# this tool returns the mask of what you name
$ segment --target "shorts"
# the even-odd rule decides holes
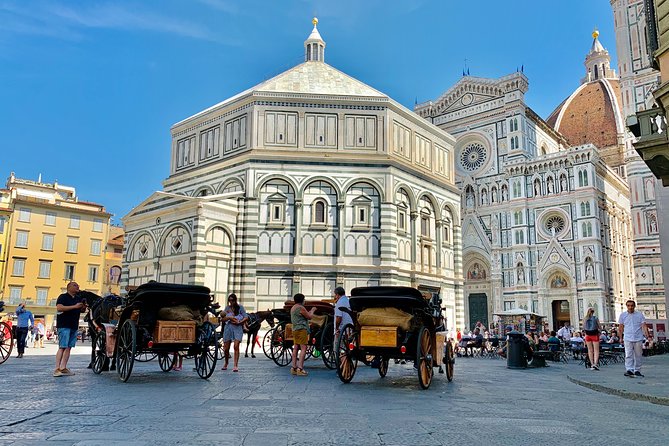
[[[586,333],[585,339],[584,337],[585,342],[600,342],[600,336],[598,335],[587,335]]]
[[[297,330],[293,331],[293,343],[296,345],[305,345],[309,343],[309,336],[307,330],[303,329],[299,329],[301,330]]]
[[[72,348],[76,345],[78,329],[62,328],[58,328],[58,332],[59,348],[65,349],[68,348]]]
[[[242,341],[243,335],[243,325],[234,325],[230,323],[226,324],[224,328],[223,339],[224,342],[238,341]]]

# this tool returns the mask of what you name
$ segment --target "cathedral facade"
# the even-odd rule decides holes
[[[138,285],[149,280],[207,285],[222,303],[227,293],[236,292],[248,310],[274,308],[298,291],[313,299],[329,298],[337,286],[397,285],[413,286],[427,293],[441,292],[451,328],[463,324],[460,193],[455,184],[454,138],[378,91],[324,63],[325,45],[314,22],[313,31],[305,43],[305,62],[172,126],[171,170],[162,190],[153,194],[124,217],[126,241],[123,277],[127,285]]]
[[[634,293],[631,251],[631,221],[628,186],[622,178],[604,162],[603,155],[594,144],[570,146],[566,139],[527,106],[524,99],[529,82],[523,73],[517,72],[499,79],[488,79],[466,76],[437,99],[415,107],[418,114],[456,137],[455,154],[456,181],[462,192],[462,220],[465,327],[472,327],[477,321],[492,322],[494,312],[515,308],[522,308],[547,316],[549,324],[556,327],[566,320],[576,325],[589,307],[594,307],[602,319],[614,319],[622,301]]]
[[[632,145],[635,139],[631,132],[626,131],[624,143],[627,181],[630,187],[633,225],[635,274],[638,308],[648,319],[667,319],[666,307],[668,295],[663,277],[669,277],[663,270],[663,265],[660,239],[661,215],[658,211],[658,202],[661,194],[667,200],[668,192],[662,190],[662,184],[653,174]],[[620,80],[622,116],[624,120],[640,111],[650,109],[656,105],[652,92],[660,85],[660,72],[654,68],[652,51],[649,50],[647,34],[649,27],[648,22],[655,19],[648,17],[644,0],[611,0],[616,38],[616,48]]]
[[[629,196],[632,225],[635,294],[639,308],[650,319],[666,317],[657,205],[658,182],[632,145],[634,137],[626,128],[626,118],[639,110],[652,107],[653,101],[651,91],[659,76],[650,66],[647,52],[643,43],[643,2],[630,1],[624,8],[622,2],[613,2],[616,32],[625,36],[622,40],[617,34],[620,77],[610,65],[610,54],[599,42],[599,33],[595,30],[591,48],[585,59],[585,74],[580,85],[548,118],[547,122],[565,137],[570,145],[591,143],[597,146],[605,162],[627,182],[630,190]]]

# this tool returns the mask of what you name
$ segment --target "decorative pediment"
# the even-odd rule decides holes
[[[463,241],[463,250],[470,248],[478,248],[488,253],[492,252],[490,242],[479,222],[470,216],[467,216],[463,223],[462,239]]]
[[[516,72],[498,79],[483,78],[470,76],[465,76],[436,100],[432,102],[427,102],[416,107],[415,111],[422,116],[436,116],[478,105],[484,103],[503,98],[508,93],[519,91],[522,95],[528,90],[528,81],[524,74],[520,72]]]
[[[267,201],[283,202],[287,201],[287,197],[283,193],[277,192],[275,192],[267,197]]]
[[[353,199],[352,202],[354,204],[368,204],[372,202],[372,199],[368,196],[366,194],[362,194]]]
[[[543,271],[553,266],[558,265],[571,271],[572,259],[562,245],[556,240],[552,239],[549,243],[547,248],[540,259],[539,266],[540,271]]]

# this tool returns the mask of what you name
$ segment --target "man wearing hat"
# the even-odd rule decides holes
[[[16,328],[18,359],[23,357],[26,344],[26,338],[29,331],[34,324],[34,318],[32,312],[26,309],[26,302],[21,302],[18,306],[16,311],[17,321],[17,328]]]

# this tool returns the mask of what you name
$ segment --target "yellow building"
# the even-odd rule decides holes
[[[107,246],[110,216],[102,205],[79,200],[73,187],[63,186],[56,183],[50,184],[15,178],[13,172],[7,183],[12,211],[6,242],[5,276],[2,286],[5,301],[10,312],[23,299],[36,317],[45,316],[47,327],[52,325],[55,313],[55,302],[58,296],[65,291],[67,283],[72,280],[78,282],[81,289],[100,294],[104,292],[105,250]]]
[[[4,282],[5,273],[7,266],[7,243],[12,210],[11,207],[9,190],[0,189],[0,301],[4,301],[2,285]]]
[[[110,226],[108,240],[105,252],[105,266],[104,275],[103,294],[110,293],[120,295],[120,289],[119,284],[122,268],[124,237],[124,231],[122,227],[116,226]]]

